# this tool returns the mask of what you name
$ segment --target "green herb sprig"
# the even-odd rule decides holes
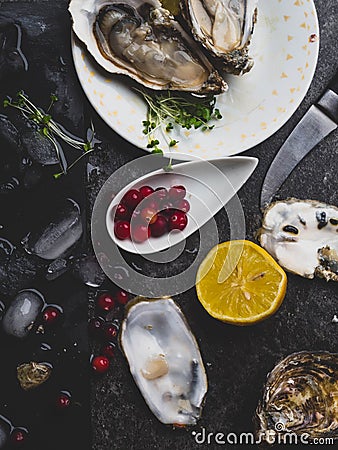
[[[61,125],[55,121],[53,119],[50,113],[51,109],[58,100],[57,96],[53,93],[50,97],[50,103],[46,111],[46,112],[41,108],[36,106],[30,101],[28,96],[23,91],[19,91],[16,96],[16,101],[9,97],[4,100],[3,105],[5,107],[12,107],[20,111],[24,116],[35,124],[39,133],[48,139],[53,143],[62,171],[58,173],[54,174],[54,178],[58,178],[63,175],[66,175],[71,168],[74,167],[77,162],[94,150],[94,145],[98,142],[95,138],[94,128],[92,123],[89,135],[89,139],[83,140],[74,136]],[[66,162],[59,140],[61,140],[70,146],[82,152],[82,154],[74,161],[69,166]]]
[[[167,136],[176,126],[187,129],[201,129],[203,132],[214,129],[215,125],[208,122],[215,119],[218,120],[223,119],[219,109],[215,108],[216,101],[216,97],[211,95],[203,97],[196,98],[186,95],[173,94],[169,91],[163,94],[149,94],[143,90],[137,90],[143,97],[147,104],[147,118],[142,122],[143,128],[143,134],[147,135],[148,141],[147,148],[152,149],[152,153],[156,153],[163,154],[162,146],[159,141],[155,136],[155,132],[160,129],[165,139],[169,150],[177,145],[180,142]],[[171,166],[171,158],[169,164],[165,169],[170,170]]]

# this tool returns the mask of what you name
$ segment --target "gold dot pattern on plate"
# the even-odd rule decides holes
[[[201,132],[200,130],[182,131],[178,150],[208,156],[214,156],[218,154],[235,154],[257,144],[279,128],[297,107],[301,100],[311,79],[319,44],[316,15],[313,0],[265,0],[262,4],[258,21],[250,49],[254,46],[257,33],[270,33],[272,45],[259,51],[252,50],[255,57],[255,66],[260,73],[269,73],[269,82],[260,83],[259,87],[262,97],[258,103],[246,112],[234,114],[232,120],[223,119],[212,132]],[[82,84],[93,106],[104,119],[124,137],[133,143],[146,147],[147,139],[142,132],[142,123],[145,106],[140,98],[118,79],[113,76],[102,76],[87,56],[85,51],[80,50],[76,67]],[[246,87],[243,81],[242,103],[246,103]],[[252,74],[250,73],[243,78],[249,81]],[[270,26],[268,31],[263,29],[265,23]],[[271,68],[271,55],[274,62]]]

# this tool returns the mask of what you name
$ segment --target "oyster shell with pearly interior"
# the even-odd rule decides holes
[[[253,66],[253,60],[249,55],[249,45],[256,21],[258,0],[181,0],[180,4],[183,16],[196,40],[201,43],[210,55],[215,57],[221,68],[227,72],[237,75],[240,75],[250,71]]]
[[[321,277],[327,280],[338,281],[338,207],[313,200],[300,200],[291,198],[286,200],[275,202],[268,207],[264,214],[261,228],[258,233],[261,246],[269,252],[284,269],[307,278]]]
[[[201,94],[218,94],[224,92],[227,88],[226,83],[209,61],[191,36],[185,31],[168,10],[162,7],[161,3],[157,0],[71,0],[69,8],[73,21],[73,29],[78,38],[85,44],[88,50],[99,65],[109,72],[127,75],[146,87],[157,90],[173,90],[184,91]]]

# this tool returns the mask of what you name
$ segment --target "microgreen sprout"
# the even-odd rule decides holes
[[[213,129],[216,125],[208,123],[213,119],[220,120],[222,116],[218,108],[215,108],[216,100],[215,96],[208,96],[196,98],[186,95],[173,94],[169,91],[163,94],[151,95],[142,90],[137,90],[143,97],[147,104],[147,119],[142,122],[143,128],[143,132],[147,137],[148,141],[147,148],[152,149],[152,153],[163,153],[159,140],[155,136],[156,130],[161,130],[167,145],[170,150],[180,142],[167,136],[175,127],[179,127],[187,129],[200,129],[204,132]],[[171,158],[168,166],[164,169],[171,170]]]
[[[5,107],[12,107],[20,111],[24,116],[35,124],[39,133],[48,139],[53,143],[62,171],[58,173],[54,174],[54,178],[58,178],[62,175],[67,174],[70,169],[83,157],[94,150],[94,145],[98,142],[95,138],[93,124],[91,124],[91,133],[89,133],[86,140],[82,140],[69,132],[60,124],[54,121],[50,113],[51,109],[58,100],[57,96],[53,93],[50,97],[50,102],[46,112],[41,108],[34,105],[23,91],[19,91],[16,96],[16,101],[9,97],[4,100],[3,105]],[[72,163],[68,166],[67,162],[64,156],[59,140],[61,140],[70,146],[82,152],[82,154]]]

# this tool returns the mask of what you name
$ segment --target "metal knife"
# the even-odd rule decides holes
[[[288,137],[278,152],[271,165],[265,177],[262,188],[261,195],[261,207],[263,208],[268,205],[273,197],[293,170],[299,163],[320,141],[337,128],[338,124],[338,72],[327,89],[316,104],[312,105]]]

